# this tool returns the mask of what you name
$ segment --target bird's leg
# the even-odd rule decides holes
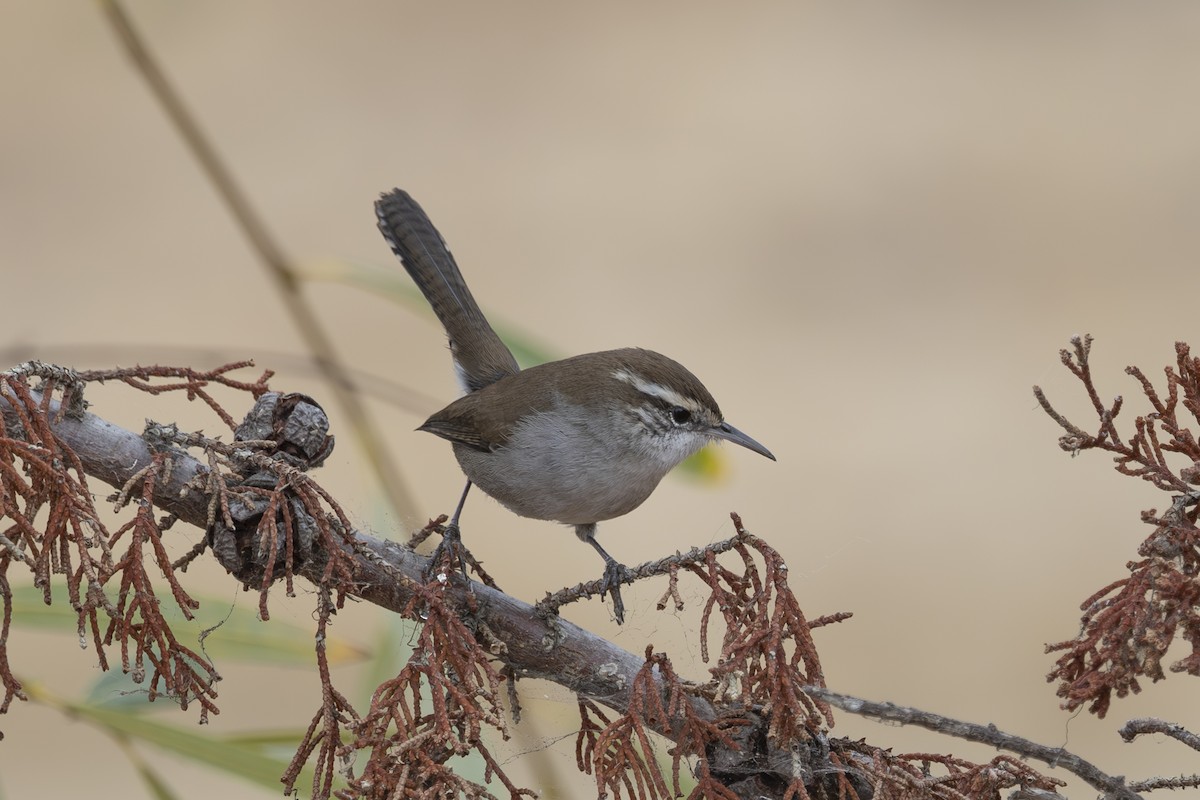
[[[446,535],[459,536],[459,520],[472,484],[471,480],[468,480],[445,533]]]
[[[579,538],[593,547],[605,561],[605,568],[601,581],[601,599],[606,592],[612,597],[614,616],[618,624],[623,624],[625,607],[620,592],[620,585],[630,578],[631,574],[627,567],[615,560],[598,542],[595,537],[596,524],[592,523],[583,525],[575,525],[576,533]]]

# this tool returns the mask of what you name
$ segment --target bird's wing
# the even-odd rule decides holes
[[[493,451],[506,443],[511,425],[497,417],[495,409],[477,392],[460,398],[430,417],[418,430],[428,432],[455,443],[460,443],[485,452]]]

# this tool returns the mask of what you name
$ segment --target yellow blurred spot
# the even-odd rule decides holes
[[[727,456],[718,448],[713,446],[708,446],[682,463],[677,471],[688,478],[706,484],[715,484],[725,479],[729,473],[729,465]]]

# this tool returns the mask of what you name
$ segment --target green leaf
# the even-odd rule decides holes
[[[293,753],[305,733],[305,729],[285,729],[250,731],[224,736],[222,741],[239,746],[265,751],[281,747],[288,747]]]
[[[145,715],[133,715],[118,709],[84,703],[75,703],[56,698],[37,685],[27,685],[31,699],[51,705],[76,718],[93,724],[113,736],[148,745],[226,773],[232,774],[273,791],[281,790],[280,778],[291,759],[268,755],[235,739],[211,736],[159,722]],[[304,785],[312,780],[311,770],[306,770],[296,785]]]
[[[173,603],[164,600],[163,614],[179,639],[193,649],[200,650],[215,662],[226,660],[283,666],[310,667],[314,662],[314,631],[297,625],[274,619],[263,623],[255,612],[241,606],[231,606],[229,599],[197,597],[200,603],[195,620],[187,621]],[[78,615],[67,602],[65,586],[57,583],[54,588],[54,605],[45,605],[41,590],[30,585],[13,589],[13,623],[17,626],[76,632]],[[369,653],[342,638],[330,636],[325,643],[331,666],[361,661]],[[101,630],[106,622],[101,619]]]
[[[91,686],[84,700],[89,705],[123,710],[128,713],[136,713],[164,708],[178,710],[178,706],[172,698],[164,696],[159,698],[153,703],[148,702],[146,684],[135,684],[131,675],[124,673],[117,667],[102,674]]]
[[[310,280],[324,280],[358,287],[368,292],[433,316],[427,302],[406,274],[398,268],[336,260],[322,260],[301,264],[297,271],[303,277]],[[507,325],[496,325],[492,322],[497,332],[512,351],[518,362],[525,367],[561,358],[528,335],[519,332]]]
[[[376,688],[385,681],[397,675],[409,659],[413,651],[411,643],[415,636],[414,630],[417,623],[406,619],[397,614],[384,614],[380,618],[372,638],[375,643],[373,652],[364,665],[358,696],[358,705],[363,708],[367,707]]]
[[[131,746],[127,737],[118,737],[118,741],[125,755],[129,759],[151,795],[156,800],[178,800],[178,796],[172,791],[166,782],[141,756],[136,749]]]

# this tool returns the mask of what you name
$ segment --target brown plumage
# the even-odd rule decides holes
[[[451,441],[457,460],[470,482],[521,516],[567,523],[605,559],[604,585],[612,593],[617,621],[624,619],[618,587],[628,573],[595,540],[596,523],[628,513],[643,502],[672,468],[712,440],[726,439],[773,459],[768,449],[725,422],[715,400],[699,380],[679,363],[653,351],[631,348],[590,353],[522,370],[480,311],[443,239],[419,205],[406,193],[398,189],[383,195],[375,205],[381,231],[445,327],[459,378],[466,394],[433,415],[419,428]],[[462,505],[461,500],[447,533],[456,532]]]

